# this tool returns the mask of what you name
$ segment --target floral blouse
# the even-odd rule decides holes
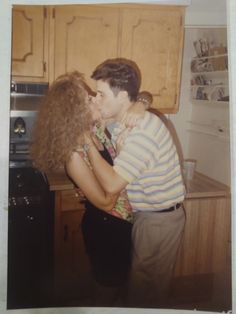
[[[129,222],[133,222],[133,218],[132,209],[127,196],[126,190],[122,190],[113,209],[107,212],[108,213],[119,218],[129,221]],[[116,155],[116,154],[115,150],[110,138],[106,135],[102,127],[100,127],[96,125],[94,128],[94,132],[101,143],[105,146],[109,153],[112,159],[114,159]],[[92,169],[87,153],[83,148],[82,148],[78,150],[78,151],[81,156],[91,169]]]

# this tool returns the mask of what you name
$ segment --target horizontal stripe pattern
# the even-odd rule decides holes
[[[174,142],[170,133],[160,118],[151,113],[146,112],[144,118],[140,121],[139,125],[132,129],[128,136],[120,153],[114,160],[114,170],[128,182],[127,190],[129,199],[134,211],[147,210],[147,211],[164,209],[183,201],[185,193],[185,190],[182,178],[179,159]]]

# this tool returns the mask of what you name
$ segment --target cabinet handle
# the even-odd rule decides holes
[[[68,229],[68,225],[64,225],[64,234],[63,238],[64,242],[67,242],[69,237],[68,235],[69,235]]]
[[[45,6],[43,10],[44,17],[46,20],[47,16],[47,8]]]

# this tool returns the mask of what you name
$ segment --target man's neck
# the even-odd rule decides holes
[[[129,101],[128,101],[126,102],[122,105],[122,106],[120,111],[118,115],[114,118],[115,122],[119,122],[117,123],[121,122],[124,116],[132,105],[133,105],[133,102]]]
[[[113,124],[120,123],[122,120],[125,114],[128,110],[133,104],[133,102],[127,101],[127,102],[123,104],[119,113],[120,114],[118,114],[114,117],[107,119],[104,120],[105,125],[106,127]]]

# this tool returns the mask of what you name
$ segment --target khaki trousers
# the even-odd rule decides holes
[[[181,205],[181,207],[171,212],[154,213],[150,212],[147,213],[143,212],[136,213],[134,223],[132,234],[133,249],[132,264],[131,272],[128,291],[128,306],[135,307],[162,307],[165,303],[168,296],[168,292],[171,278],[173,273],[174,267],[176,261],[177,253],[183,233],[185,222],[185,213]]]

